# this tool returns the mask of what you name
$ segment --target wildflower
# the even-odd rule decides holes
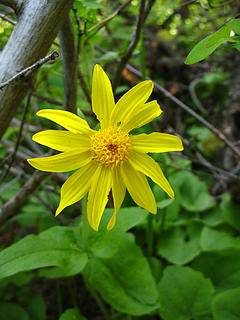
[[[37,115],[55,122],[68,130],[47,130],[35,134],[32,139],[36,142],[54,149],[62,153],[48,157],[28,159],[29,163],[35,168],[43,171],[56,172],[64,172],[79,169],[70,176],[62,186],[60,203],[56,211],[56,216],[65,208],[75,203],[84,197],[88,192],[87,213],[89,223],[94,230],[98,231],[101,218],[108,200],[108,195],[112,189],[114,212],[106,228],[111,231],[116,221],[116,215],[121,206],[127,189],[135,203],[156,215],[157,210],[156,202],[146,176],[150,177],[158,185],[173,199],[174,193],[169,183],[165,177],[160,167],[147,153],[153,153],[183,150],[182,141],[176,136],[163,133],[157,133],[132,135],[128,133],[133,129],[142,126],[151,121],[162,113],[157,101],[146,102],[153,90],[153,84],[151,80],[144,81],[135,86],[122,96],[115,105],[114,97],[110,81],[101,67],[97,64],[94,69],[92,88],[92,108],[98,119],[101,127],[98,131],[91,129],[85,120],[70,112],[59,110],[44,109],[37,112]]]

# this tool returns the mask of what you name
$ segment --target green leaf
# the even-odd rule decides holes
[[[207,48],[209,48],[216,44],[217,43],[222,43],[223,40],[228,40],[230,36],[231,28],[229,25],[227,25],[221,28],[213,34],[209,40],[208,41],[206,45]]]
[[[240,205],[236,203],[233,203],[230,199],[230,195],[226,194],[228,195],[225,195],[220,205],[221,212],[223,217],[226,222],[238,231],[240,232]]]
[[[185,62],[187,64],[192,64],[200,61],[204,59],[208,56],[220,46],[221,44],[230,39],[230,35],[231,27],[229,26],[225,26],[213,34],[208,36],[195,45],[188,55]]]
[[[101,294],[102,298],[114,308],[120,312],[126,313],[132,315],[139,315],[146,314],[154,310],[158,307],[157,302],[158,294],[155,282],[148,264],[140,249],[134,242],[132,234],[127,234],[121,243],[118,251],[115,255],[107,259],[101,259],[93,256],[89,261],[85,274],[88,284]]]
[[[212,196],[208,192],[206,184],[202,181],[196,176],[190,172],[182,171],[177,175],[175,183],[178,187],[180,191],[181,197],[181,205],[187,210],[193,212],[199,211],[203,211],[215,206],[215,202]]]
[[[162,209],[167,207],[173,203],[174,201],[174,199],[170,199],[172,198],[168,199],[165,199],[158,202],[157,203],[157,207],[158,209]]]
[[[168,260],[169,262],[180,265],[188,263],[196,257],[201,251],[200,246],[200,236],[201,226],[196,224],[192,225],[186,227],[186,231],[184,228],[178,227],[173,228],[163,233],[159,238],[158,250],[158,254]]]
[[[235,288],[240,286],[240,251],[226,251],[224,252],[217,252],[219,253],[210,252],[202,254],[193,261],[192,266],[193,268],[202,272],[204,276],[211,279],[215,286],[217,290],[223,290]]]
[[[219,231],[206,227],[204,227],[201,236],[201,242],[200,240],[201,246],[203,251],[220,251],[232,249],[234,250],[235,249],[239,250],[240,248],[240,239],[232,237],[229,233],[221,231]]]
[[[200,272],[195,271],[188,267],[170,266],[165,269],[164,274],[159,284],[160,306],[159,315],[165,320],[203,320],[211,319],[211,301],[214,290],[210,280],[204,278]]]
[[[10,276],[18,272],[32,270],[38,268],[50,266],[57,266],[63,270],[66,276],[76,274],[82,271],[87,262],[87,255],[80,247],[79,240],[79,229],[77,229],[76,235],[74,228],[66,227],[54,227],[43,232],[37,236],[35,235],[30,235],[21,240],[0,252],[0,279]]]
[[[31,317],[31,320],[45,320],[46,318],[46,308],[45,303],[41,295],[35,295],[31,300],[28,306],[28,312]]]
[[[231,26],[235,33],[240,34],[240,19],[235,19],[227,23],[227,25]]]
[[[12,303],[0,302],[0,320],[30,320],[29,316],[25,310],[16,304]]]
[[[240,318],[240,302],[239,304],[240,298],[240,288],[235,288],[237,289],[228,290],[224,292],[219,294],[214,298],[213,303],[213,310],[214,320],[239,320]]]
[[[141,222],[145,219],[148,214],[147,211],[142,209],[138,207],[121,208],[117,214],[117,219],[116,224],[112,230],[108,232],[107,229],[107,224],[113,212],[113,209],[106,209],[103,216],[100,227],[99,232],[95,232],[95,231],[89,228],[89,246],[92,252],[95,256],[102,257],[110,257],[115,254],[119,247],[121,241],[125,232]]]
[[[217,226],[223,223],[224,221],[222,216],[221,211],[219,207],[213,207],[215,208],[211,208],[208,210],[204,211],[202,215],[201,220],[202,221],[208,226],[213,227]]]
[[[73,309],[68,309],[60,316],[59,320],[87,320],[80,312],[78,308],[71,308]]]
[[[101,8],[101,4],[95,0],[83,0],[83,2],[81,3],[85,4],[83,5],[90,9],[97,9]]]

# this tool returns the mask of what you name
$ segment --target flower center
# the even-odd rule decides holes
[[[94,158],[103,165],[113,167],[120,165],[127,159],[128,154],[130,150],[130,142],[128,134],[125,133],[118,129],[114,128],[109,128],[107,129],[101,129],[94,134],[91,138],[92,150]]]

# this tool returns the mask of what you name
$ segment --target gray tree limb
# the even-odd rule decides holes
[[[14,0],[0,0],[0,4],[10,7],[15,11],[17,11],[17,10],[19,6],[22,1]]]
[[[8,41],[1,54],[0,65],[0,83],[7,81],[21,70],[33,64],[38,60],[44,57],[47,53],[49,48],[56,36],[68,14],[74,0],[29,0],[27,1],[22,1],[21,9],[18,16],[18,21]],[[33,80],[34,75],[28,77],[30,78],[19,79],[2,90],[0,90],[0,139],[5,132],[11,120],[15,114],[22,100],[25,96]],[[8,3],[13,1],[8,0]]]
[[[61,28],[59,33],[60,47],[63,66],[63,74],[64,88],[63,107],[67,110],[76,113],[77,85],[77,79],[76,56],[76,52],[74,40],[74,35],[70,16],[69,14]]]
[[[40,183],[46,175],[48,173],[44,172],[40,172],[36,171],[32,176],[23,186],[16,194],[16,195],[4,204],[0,210],[0,223],[2,223],[7,219],[15,215],[28,198],[28,196],[34,192],[40,184]]]

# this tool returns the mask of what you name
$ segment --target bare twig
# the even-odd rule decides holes
[[[80,17],[79,16],[76,8],[73,4],[72,10],[73,9],[74,14],[75,18],[78,28],[78,38],[76,54],[76,63],[77,75],[81,85],[81,87],[85,96],[85,97],[89,104],[91,104],[91,96],[86,83],[84,77],[80,68],[79,63],[78,65],[80,51],[81,47],[81,41],[83,33],[81,25]]]
[[[5,179],[8,174],[11,167],[15,159],[16,154],[19,146],[20,144],[22,133],[26,117],[27,112],[29,107],[31,98],[31,94],[32,90],[30,89],[28,94],[26,103],[24,107],[22,119],[16,143],[14,150],[12,154],[11,159],[7,168],[5,172],[0,179],[0,184]]]
[[[168,91],[155,82],[153,80],[154,86],[154,90],[163,94],[178,105],[179,106],[188,113],[190,114],[205,126],[211,131],[221,140],[236,154],[240,157],[240,151],[234,145],[231,141],[229,141],[225,135],[210,123],[206,120],[200,116],[193,110],[177,98],[174,96]],[[138,77],[141,78],[142,76],[141,72],[129,65],[126,66],[127,69]],[[146,78],[150,80],[152,79]]]
[[[2,4],[10,7],[15,10],[16,10],[18,5],[18,1],[16,0],[0,0],[0,4]]]
[[[3,186],[0,190],[0,194],[2,193],[13,186],[16,182],[22,178],[23,174],[24,173],[19,173],[18,175],[7,183],[3,185]]]
[[[193,101],[194,101],[194,102],[196,106],[200,111],[202,114],[207,115],[208,113],[207,111],[198,98],[196,92],[195,87],[196,89],[197,84],[203,81],[202,79],[196,78],[198,79],[194,79],[190,84],[189,87],[189,91]]]
[[[0,84],[0,89],[2,89],[6,86],[10,84],[12,82],[22,77],[23,76],[27,76],[35,70],[37,69],[47,62],[51,60],[52,61],[59,57],[59,54],[55,51],[50,54],[39,60],[32,65],[24,69],[18,73],[16,74],[8,80]]]
[[[63,71],[64,88],[63,105],[64,109],[76,113],[77,88],[77,82],[76,61],[76,57],[75,52],[76,52],[74,40],[74,36],[71,18],[69,14],[62,26],[59,33],[60,47],[62,59]]]
[[[16,25],[16,21],[13,20],[4,14],[2,13],[0,13],[0,18],[1,18],[6,21],[12,24],[12,25]]]
[[[18,212],[19,208],[24,204],[30,194],[32,194],[35,190],[40,184],[40,183],[43,179],[47,173],[45,172],[40,172],[36,171],[17,193],[14,197],[5,203],[0,210],[0,223],[4,222],[7,219],[11,217]]]
[[[140,34],[145,20],[146,19],[145,14],[145,0],[141,0],[139,9],[139,13],[137,19],[136,27],[133,32],[131,40],[123,56],[122,57],[117,69],[117,70],[114,78],[113,85],[114,92],[117,87],[120,81],[121,76],[122,72],[126,65],[129,59],[131,58],[132,54],[138,43],[140,38]]]
[[[34,91],[32,95],[36,97],[40,100],[48,102],[50,104],[58,106],[62,106],[62,102],[58,101],[48,97],[43,96],[35,92]]]
[[[88,29],[87,32],[87,36],[85,40],[84,41],[86,42],[92,37],[103,27],[109,22],[125,8],[130,4],[132,0],[128,0],[125,2],[116,9],[113,13],[96,24]]]

